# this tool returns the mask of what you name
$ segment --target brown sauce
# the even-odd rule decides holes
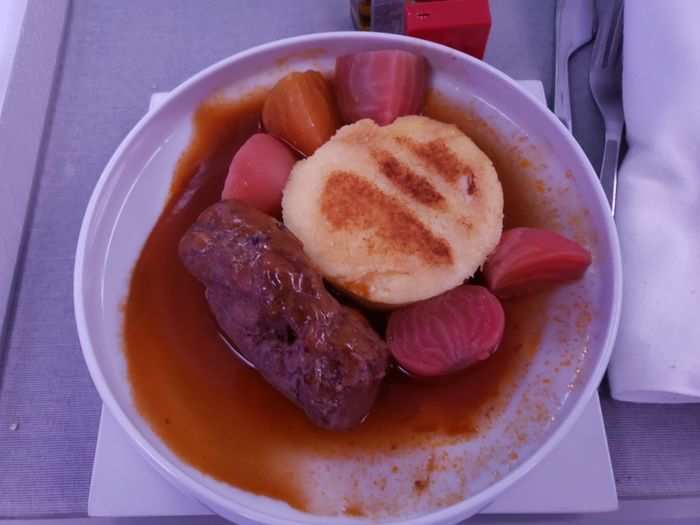
[[[212,477],[248,491],[282,500],[299,509],[306,508],[300,480],[295,478],[294,465],[301,455],[321,457],[368,456],[472,436],[480,431],[508,400],[508,393],[536,351],[545,319],[546,295],[506,304],[506,332],[502,348],[488,360],[458,376],[436,381],[418,381],[392,370],[370,417],[357,429],[344,433],[325,431],[310,425],[300,410],[287,401],[232,353],[220,336],[204,298],[202,286],[184,270],[176,253],[180,237],[206,207],[218,200],[231,157],[246,138],[258,130],[264,94],[258,93],[236,103],[213,100],[202,105],[195,114],[192,144],[179,160],[168,202],[146,242],[134,268],[124,312],[124,346],[133,395],[138,409],[156,434],[184,461]],[[506,226],[543,223],[535,193],[524,186],[521,160],[516,151],[503,145],[497,135],[477,118],[454,108],[433,94],[425,110],[429,116],[460,125],[494,161],[506,196]]]

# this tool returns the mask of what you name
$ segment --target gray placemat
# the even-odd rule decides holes
[[[627,403],[613,400],[606,394],[601,400],[618,494],[621,498],[656,498],[700,496],[700,404],[672,405],[655,405]],[[697,504],[700,512],[700,500]]]
[[[85,513],[100,404],[82,359],[73,320],[72,291],[73,254],[84,209],[98,175],[123,137],[145,112],[150,92],[170,90],[196,71],[235,52],[263,42],[297,34],[351,28],[347,0],[150,1],[73,0],[54,107],[46,131],[46,145],[37,173],[37,196],[15,302],[16,309],[6,345],[0,379],[0,516],[29,516]],[[603,402],[620,496],[700,495],[700,440],[698,434],[699,408],[634,406]],[[492,0],[493,28],[486,59],[516,78],[541,78],[551,101],[554,1]],[[575,131],[597,166],[601,130],[584,82],[587,53],[581,55],[574,70]]]

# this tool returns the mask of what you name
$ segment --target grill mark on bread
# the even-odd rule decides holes
[[[419,257],[427,263],[434,265],[448,265],[453,262],[451,248],[445,240],[434,235],[418,218],[396,199],[384,193],[372,183],[351,172],[345,171],[334,171],[328,176],[321,194],[321,211],[333,229],[358,230],[373,230],[375,235],[381,239],[382,243],[375,247],[377,253],[381,250]]]
[[[425,164],[432,168],[444,179],[449,183],[454,184],[462,177],[468,177],[467,192],[470,196],[477,191],[474,173],[471,168],[452,152],[444,139],[435,139],[425,143],[419,142],[409,137],[399,136],[394,139],[398,144],[407,148]]]
[[[389,181],[401,191],[420,203],[430,207],[440,207],[444,206],[445,199],[433,186],[429,181],[418,175],[389,152],[381,149],[372,149],[370,153],[377,163],[380,171]]]

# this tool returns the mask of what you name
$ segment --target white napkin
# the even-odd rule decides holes
[[[700,0],[657,1],[626,1],[624,17],[623,93],[629,150],[620,169],[616,217],[622,248],[624,283],[623,310],[619,334],[609,370],[612,397],[626,401],[667,403],[700,402],[700,30]]]

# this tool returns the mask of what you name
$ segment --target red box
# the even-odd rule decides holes
[[[440,43],[467,53],[478,58],[483,58],[484,53],[491,26],[491,18],[488,0],[434,0],[406,4],[405,11],[405,30],[408,35]]]

